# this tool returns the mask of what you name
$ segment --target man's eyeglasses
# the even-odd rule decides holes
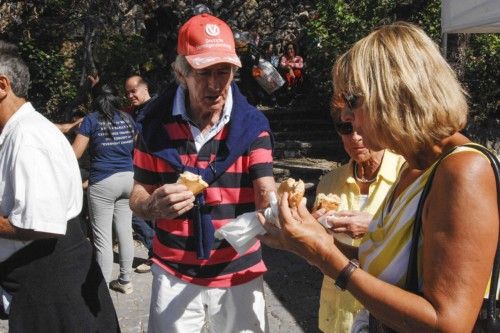
[[[349,135],[353,133],[354,131],[353,126],[351,122],[345,122],[339,121],[335,123],[335,129],[339,134],[344,135]]]

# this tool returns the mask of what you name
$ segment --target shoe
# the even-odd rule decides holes
[[[151,269],[152,261],[149,259],[143,263],[139,265],[135,268],[135,272],[140,273],[147,273],[151,271]]]
[[[109,283],[109,288],[115,291],[120,292],[124,294],[129,294],[133,292],[133,286],[131,282],[126,283],[122,284],[119,280],[114,280]]]

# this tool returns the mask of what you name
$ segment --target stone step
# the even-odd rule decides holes
[[[331,141],[340,140],[336,132],[332,129],[328,129],[318,130],[304,128],[296,131],[286,131],[280,130],[272,131],[276,142],[280,142],[289,140],[308,141],[318,141],[322,140],[327,141]]]
[[[271,129],[274,131],[280,131],[278,132],[287,131],[297,132],[310,131],[325,131],[329,130],[334,132],[333,125],[331,121],[320,119],[316,119],[301,118],[297,119],[284,119],[274,120],[270,122]]]
[[[287,159],[278,159],[273,162],[274,169],[278,170],[279,174],[284,175],[284,177],[292,177],[296,179],[301,179],[305,182],[310,182],[317,184],[319,177],[331,170],[333,168],[337,167],[339,164],[335,162],[322,159],[304,158],[291,158]]]
[[[301,179],[304,181],[306,190],[304,195],[307,199],[307,204],[308,208],[312,208],[315,197],[317,185],[321,176],[339,165],[338,163],[322,159],[302,158],[298,159],[290,159],[274,160],[274,175],[276,182],[280,182],[289,177],[296,179]]]
[[[305,109],[301,109],[275,108],[271,108],[263,111],[265,115],[269,121],[287,119],[322,119],[326,121],[331,121],[331,118],[329,112],[321,110],[320,111],[311,109],[312,110]]]
[[[338,159],[339,155],[343,159],[345,153],[342,145],[339,140],[311,141],[286,140],[275,142],[274,152],[274,156],[276,159],[300,157],[306,157],[333,160]]]

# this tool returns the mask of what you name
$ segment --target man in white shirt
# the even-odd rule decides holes
[[[9,317],[9,332],[60,332],[83,331],[115,332],[119,330],[114,308],[100,270],[93,257],[90,243],[83,235],[77,218],[82,206],[82,194],[81,179],[76,158],[66,138],[52,123],[36,111],[26,99],[29,85],[29,70],[18,55],[16,47],[0,40],[0,246],[0,309],[3,317]]]

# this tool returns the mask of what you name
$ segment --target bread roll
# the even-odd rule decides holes
[[[304,195],[305,189],[305,185],[303,181],[299,179],[298,181],[292,178],[288,178],[282,182],[279,186],[277,191],[280,196],[285,192],[288,192],[288,199],[290,207],[295,207],[299,205]]]
[[[204,181],[200,175],[197,175],[192,173],[188,171],[184,171],[181,175],[180,173],[177,183],[185,185],[188,189],[190,191],[195,195],[201,192],[210,186]]]
[[[323,193],[319,193],[316,198],[312,210],[315,211],[323,208],[327,210],[327,211],[332,210],[337,210],[341,202],[340,203],[340,198],[335,194],[329,193],[331,194],[326,195]]]

